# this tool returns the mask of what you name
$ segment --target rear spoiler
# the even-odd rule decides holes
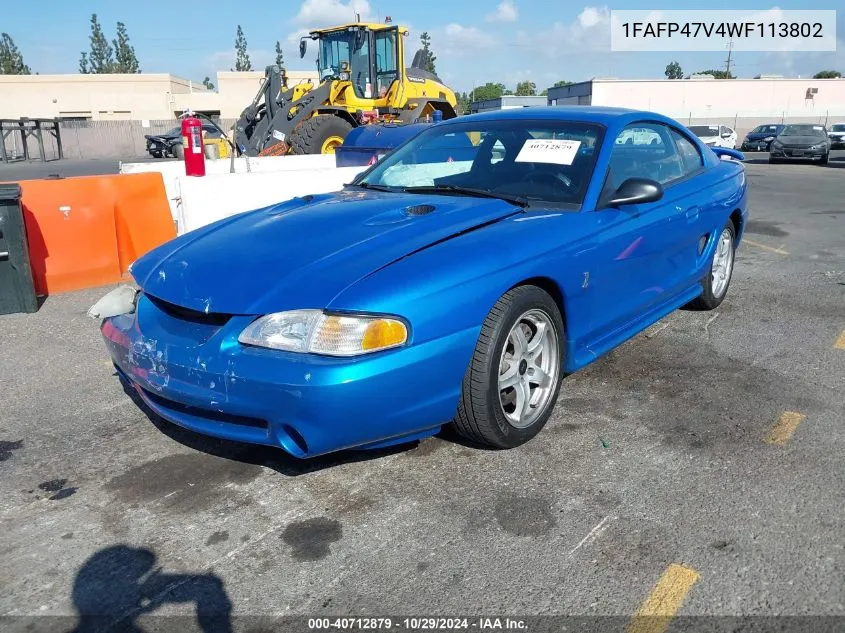
[[[739,161],[744,161],[745,157],[743,153],[737,150],[729,148],[717,147],[711,147],[711,150],[720,158],[725,157]]]

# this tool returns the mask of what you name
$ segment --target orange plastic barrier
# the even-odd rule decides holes
[[[176,236],[161,175],[156,173],[82,177],[53,180],[21,181],[22,203],[27,231],[30,258],[36,290],[41,295],[98,286],[120,281],[134,259]]]

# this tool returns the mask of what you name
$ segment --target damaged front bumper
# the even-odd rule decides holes
[[[179,314],[142,293],[138,299],[136,312],[105,318],[101,327],[110,355],[121,377],[156,414],[176,424],[213,437],[277,446],[298,457],[309,457],[345,448],[384,446],[434,434],[454,416],[464,372],[479,333],[472,329],[439,339],[357,358],[336,358],[243,346],[236,339],[255,316]]]

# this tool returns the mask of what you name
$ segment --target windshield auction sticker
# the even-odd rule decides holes
[[[836,10],[784,10],[776,8],[758,10],[611,10],[611,51],[723,51],[729,47],[734,51],[760,51],[783,52],[835,51],[837,38]]]
[[[547,163],[567,165],[572,165],[582,141],[572,140],[529,139],[524,144],[514,162]]]

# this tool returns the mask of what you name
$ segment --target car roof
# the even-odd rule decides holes
[[[664,118],[653,113],[622,108],[601,106],[533,106],[528,107],[498,110],[458,117],[448,121],[453,122],[472,120],[549,120],[594,122],[606,124],[620,118],[627,118],[632,115],[647,115],[645,118],[655,117]]]

